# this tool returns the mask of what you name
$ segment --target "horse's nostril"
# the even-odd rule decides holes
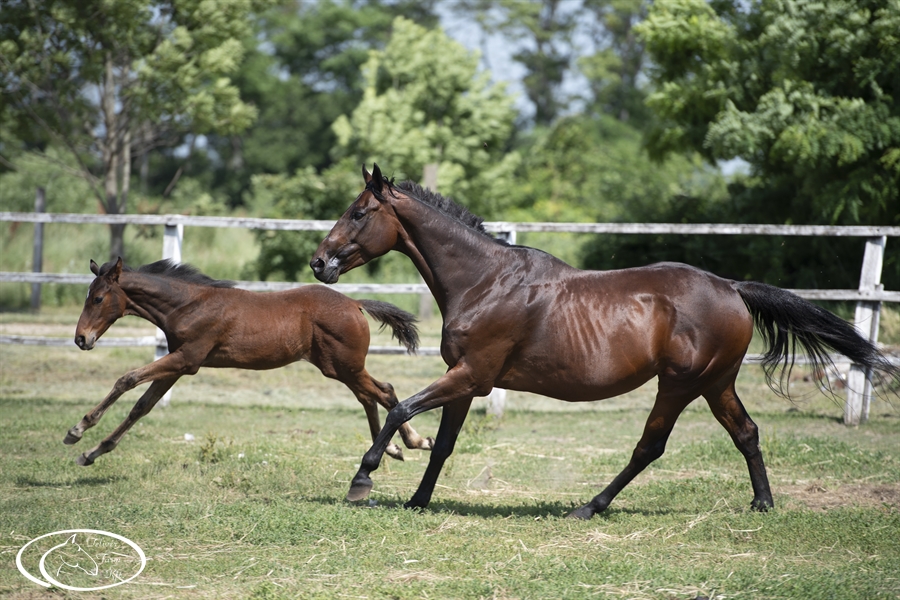
[[[324,261],[320,258],[316,258],[311,261],[310,265],[313,271],[317,273],[322,271],[324,267]]]
[[[82,335],[77,335],[75,338],[75,343],[79,348],[83,348],[85,344],[85,337]]]

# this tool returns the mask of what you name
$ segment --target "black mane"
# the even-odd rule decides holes
[[[405,181],[394,185],[385,178],[385,182],[389,187],[395,187],[406,195],[432,207],[447,216],[499,243],[505,243],[486,231],[483,225],[484,219],[473,214],[468,209],[449,198],[427,189],[412,181]]]
[[[124,265],[123,270],[145,274],[176,279],[183,282],[198,285],[222,288],[234,288],[237,282],[225,280],[216,280],[204,274],[192,265],[184,263],[176,263],[169,259],[164,259],[140,267],[136,270]],[[113,260],[100,267],[100,276],[116,265]]]

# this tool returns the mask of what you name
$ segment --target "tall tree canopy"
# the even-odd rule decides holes
[[[258,108],[260,117],[241,135],[210,136],[210,147],[218,158],[214,185],[225,191],[233,205],[242,203],[253,175],[279,173],[290,174],[307,165],[321,171],[332,165],[331,150],[337,140],[331,126],[340,115],[349,114],[361,100],[364,84],[361,67],[368,59],[370,50],[383,48],[389,39],[394,18],[402,14],[423,25],[434,26],[438,22],[433,10],[434,1],[326,0],[311,2],[300,0],[283,0],[260,16],[255,33],[245,39],[247,57],[234,80],[243,98]]]
[[[900,218],[900,4],[891,0],[863,0],[832,2],[808,2],[797,0],[741,1],[657,0],[639,29],[655,64],[652,77],[657,87],[648,102],[661,121],[649,136],[649,147],[656,156],[683,150],[696,150],[712,161],[741,158],[750,164],[755,177],[746,183],[747,208],[766,221],[851,224],[897,224]]]
[[[393,23],[391,40],[382,51],[373,51],[363,68],[365,86],[362,100],[349,117],[341,116],[333,125],[339,141],[335,150],[338,157],[351,159],[351,165],[380,161],[398,178],[421,180],[425,164],[438,165],[437,187],[443,193],[451,195],[478,211],[488,213],[501,202],[504,187],[517,163],[518,155],[507,150],[516,115],[511,98],[502,84],[490,84],[490,73],[478,72],[478,56],[446,36],[441,29],[428,30],[405,18],[399,16]]]
[[[242,38],[250,32],[250,14],[261,7],[263,0],[87,0],[80,2],[37,1],[5,3],[0,28],[0,115],[14,123],[14,134],[42,150],[51,144],[67,151],[78,165],[77,172],[89,183],[103,210],[111,215],[127,212],[133,157],[159,146],[178,142],[183,134],[238,133],[255,119],[256,109],[242,101],[229,76],[235,72],[243,56]],[[124,256],[123,226],[111,225],[111,257]]]

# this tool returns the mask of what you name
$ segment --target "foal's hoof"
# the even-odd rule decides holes
[[[397,444],[391,443],[387,447],[385,452],[391,457],[395,459],[400,461],[404,461],[404,456],[401,448]]]
[[[595,512],[589,503],[571,512],[566,517],[569,518],[584,520],[590,520],[595,513]]]
[[[78,432],[73,428],[67,432],[65,439],[63,441],[65,445],[72,445],[80,441],[82,437],[82,433]]]
[[[420,447],[420,449],[427,450],[431,450],[434,448],[435,442],[434,438],[432,437],[427,437],[425,440],[424,444]]]
[[[93,464],[94,460],[89,458],[84,454],[80,454],[76,459],[76,464],[83,466],[89,466]]]
[[[373,483],[369,477],[362,477],[358,476],[352,481],[350,489],[347,494],[346,500],[353,502],[361,500],[367,497],[373,487]]]

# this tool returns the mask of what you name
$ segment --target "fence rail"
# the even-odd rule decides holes
[[[503,234],[513,244],[517,233],[536,232],[611,234],[736,235],[852,237],[867,238],[861,269],[860,286],[855,290],[790,290],[808,300],[857,301],[855,324],[860,333],[873,343],[877,342],[880,308],[882,302],[900,302],[900,291],[885,291],[880,282],[885,244],[888,237],[900,237],[900,226],[837,226],[737,224],[566,223],[527,222],[485,222],[486,231]],[[163,225],[165,229],[163,241],[163,256],[180,262],[184,227],[235,227],[266,230],[329,231],[335,223],[330,220],[303,220],[173,215],[107,215],[0,212],[0,221],[36,223]],[[872,374],[853,365],[849,376],[848,395],[845,407],[845,423],[854,425],[868,418]],[[89,284],[94,278],[89,275],[42,273],[0,272],[0,282],[32,284],[33,288],[45,283],[68,284]],[[343,293],[431,294],[424,284],[395,284],[336,284],[331,287]],[[157,346],[157,358],[166,352],[164,336],[159,331],[155,338],[106,338],[106,345]],[[0,344],[61,345],[70,343],[69,339],[22,336],[0,336]],[[308,284],[288,282],[239,281],[236,287],[256,291],[273,291],[293,288]],[[401,348],[371,347],[371,353],[398,354],[404,352]],[[439,354],[438,348],[421,348],[419,353],[425,355]],[[746,362],[757,362],[757,357],[748,356]]]

